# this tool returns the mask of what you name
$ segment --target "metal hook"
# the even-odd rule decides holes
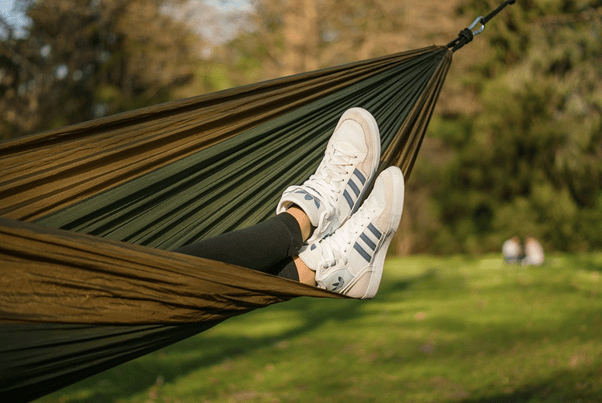
[[[484,31],[485,28],[484,19],[482,16],[478,16],[468,28],[472,31],[473,35],[475,36],[479,34]],[[482,25],[476,30],[473,29],[480,23]]]

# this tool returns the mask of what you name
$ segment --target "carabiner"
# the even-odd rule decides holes
[[[468,28],[472,31],[473,35],[475,36],[483,32],[485,28],[484,19],[482,16],[478,16]],[[481,27],[480,27],[476,30],[473,29],[480,23],[481,25]]]

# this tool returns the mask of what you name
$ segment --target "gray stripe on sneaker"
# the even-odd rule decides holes
[[[364,233],[363,232],[360,236],[360,237],[366,244],[366,245],[374,251],[376,247],[376,244]]]
[[[320,197],[323,197],[320,192],[315,189],[312,187],[306,185],[304,185],[308,188],[312,190],[317,193]]]
[[[356,168],[354,171],[354,175],[356,175],[358,179],[359,179],[363,186],[366,182],[366,179],[362,173]]]
[[[352,179],[350,179],[348,183],[351,188],[355,194],[357,198],[358,195],[359,197],[360,191],[360,190],[356,184],[354,183]]]
[[[354,249],[368,262],[370,262],[371,258],[371,256],[356,242],[354,245]]]
[[[350,209],[353,209],[354,202],[353,201],[351,198],[351,197],[347,191],[346,189],[343,194],[348,204]]]
[[[379,240],[382,235],[380,231],[371,223],[368,226],[368,228]]]

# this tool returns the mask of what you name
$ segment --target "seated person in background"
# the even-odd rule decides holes
[[[541,265],[544,261],[545,257],[543,248],[539,242],[534,238],[529,236],[525,238],[525,256],[522,260],[522,265]]]
[[[502,249],[502,254],[504,262],[510,264],[517,264],[521,262],[522,252],[522,248],[520,242],[519,236],[515,236],[510,239],[504,242]]]

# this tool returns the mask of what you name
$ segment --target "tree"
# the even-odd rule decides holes
[[[197,61],[199,38],[183,23],[175,21],[164,9],[160,0],[106,0],[95,2],[79,0],[18,0],[30,21],[26,37],[15,37],[12,33],[0,43],[0,111],[0,131],[3,137],[18,135],[52,128],[165,101],[170,98],[170,92],[186,84],[192,77]]]
[[[388,0],[360,0],[353,2],[338,0],[291,0],[253,0],[246,31],[242,33],[231,44],[232,59],[236,61],[251,58],[255,59],[257,72],[253,79],[269,78],[298,73],[430,45],[447,43],[459,30],[453,22],[458,17],[452,12],[458,0],[447,2],[427,1],[428,6],[424,7],[424,1],[410,0],[403,2]],[[438,29],[431,29],[432,22]]]
[[[454,157],[442,166],[437,177],[443,178],[435,192],[437,219],[443,224],[431,234],[435,249],[447,252],[454,251],[480,252],[498,250],[504,239],[513,235],[534,235],[542,239],[547,249],[576,251],[602,247],[602,237],[599,230],[602,225],[602,98],[602,42],[601,3],[597,1],[559,1],[519,2],[501,17],[504,21],[499,30],[488,33],[490,51],[468,76],[482,106],[481,112],[456,118],[454,123],[439,124],[438,134],[455,149]],[[480,2],[474,2],[474,7],[484,7]]]

